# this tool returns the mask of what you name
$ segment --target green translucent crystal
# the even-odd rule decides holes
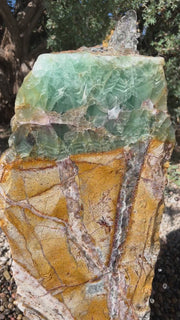
[[[174,141],[174,134],[169,117],[166,112],[166,83],[163,69],[164,59],[134,55],[121,56],[84,52],[80,51],[72,53],[46,54],[39,56],[32,70],[25,79],[16,99],[16,114],[12,123],[13,133],[10,139],[10,144],[17,154],[23,157],[39,157],[61,159],[71,154],[106,151],[148,139],[153,136],[162,141]]]

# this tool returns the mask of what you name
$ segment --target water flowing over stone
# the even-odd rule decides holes
[[[12,121],[12,134],[9,141],[10,147],[1,157],[0,166],[0,213],[1,225],[7,236],[12,250],[14,275],[18,288],[17,302],[20,308],[30,320],[133,320],[149,318],[149,302],[154,266],[159,248],[158,232],[163,210],[163,190],[165,182],[165,173],[174,142],[174,134],[166,105],[167,92],[163,69],[164,62],[162,58],[145,57],[136,55],[118,55],[118,50],[96,48],[82,48],[76,51],[54,54],[44,54],[39,57],[30,73],[25,79],[16,99],[15,115]],[[131,21],[133,14],[128,13],[126,19]]]
[[[137,53],[137,46],[138,42],[139,34],[137,30],[137,16],[136,11],[132,10],[128,10],[125,15],[117,22],[115,30],[111,38],[109,43],[109,47],[112,48],[122,54],[131,53]]]

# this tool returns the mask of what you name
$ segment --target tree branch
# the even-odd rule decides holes
[[[41,4],[36,8],[36,12],[32,18],[29,22],[28,27],[30,30],[33,30],[37,24],[39,19],[42,14],[44,10],[44,8],[42,4]]]
[[[19,29],[24,30],[24,28],[26,28],[32,20],[34,15],[40,10],[41,14],[44,8],[42,1],[43,0],[32,0],[34,1],[30,1],[27,6],[24,10],[23,13],[23,17],[22,15],[21,19],[18,24],[19,25]]]
[[[14,42],[16,48],[17,54],[17,56],[20,56],[20,43],[19,30],[18,25],[16,20],[13,16],[8,5],[6,0],[1,0],[0,10],[0,14],[2,17],[6,26],[8,29],[12,37],[12,41]]]
[[[37,24],[39,19],[41,16],[44,9],[42,5],[40,4],[36,9],[35,13],[34,11],[34,16],[32,16],[32,18],[28,25],[26,26],[26,30],[24,34],[23,49],[24,54],[26,57],[28,56],[29,46],[28,46],[30,42],[30,38],[33,31]]]

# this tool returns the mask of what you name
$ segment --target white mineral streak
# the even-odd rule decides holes
[[[112,108],[113,109],[108,110],[108,116],[109,120],[116,119],[118,119],[119,114],[121,110],[120,111],[120,107],[121,106],[117,105]]]
[[[117,263],[119,260],[121,253],[119,249],[123,242],[125,238],[126,234],[126,228],[128,224],[131,206],[132,206],[132,196],[138,180],[144,160],[144,156],[146,153],[148,145],[148,142],[144,144],[143,149],[138,153],[133,154],[133,150],[129,152],[128,149],[125,155],[127,159],[127,166],[128,168],[126,172],[117,204],[117,222],[115,230],[114,243],[113,248],[111,254],[110,263],[109,267],[112,268],[117,267]]]
[[[141,179],[145,180],[146,184],[146,186],[148,190],[154,198],[161,200],[162,199],[165,185],[165,177],[162,169],[162,165],[161,164],[164,157],[164,143],[162,143],[155,149],[154,149],[152,153],[148,153],[146,160],[146,165],[149,166],[150,170],[149,169],[150,174],[148,178],[147,177],[145,178],[142,174]]]
[[[74,320],[70,312],[65,305],[53,297],[41,285],[37,280],[28,273],[17,263],[13,260],[13,273],[17,286],[17,293],[18,297],[17,302],[18,302],[18,306],[25,314],[31,320],[39,320],[43,319],[48,320]]]
[[[12,131],[15,131],[17,127],[20,127],[21,125],[25,125],[29,124],[34,125],[49,126],[52,124],[64,124],[69,125],[74,127],[78,126],[78,130],[83,131],[85,126],[89,128],[89,129],[93,129],[94,128],[93,124],[89,122],[85,119],[85,115],[87,111],[87,106],[82,106],[84,107],[78,108],[70,112],[67,111],[65,114],[57,114],[59,113],[45,111],[41,109],[36,108],[38,109],[31,110],[30,114],[28,115],[23,113],[21,109],[16,111],[16,115],[12,118],[11,123]],[[10,146],[13,145],[14,141],[13,141],[10,136],[9,142]]]
[[[120,272],[118,269],[115,273],[111,272],[107,275],[107,289],[109,293],[108,305],[109,309],[110,316],[110,320],[116,319],[123,320],[139,320],[139,319],[135,314],[134,308],[133,307],[128,300],[126,296],[127,292],[126,293],[127,289],[126,281],[124,273]]]
[[[101,275],[105,267],[103,263],[101,258],[102,254],[100,255],[98,251],[95,247],[89,234],[88,233],[86,228],[82,221],[80,214],[81,208],[79,198],[80,200],[79,190],[78,186],[75,180],[77,174],[75,166],[70,159],[66,159],[58,163],[60,179],[62,184],[62,190],[67,202],[68,215],[69,215],[68,223],[70,231],[68,236],[71,241],[79,248],[84,255],[87,261],[88,265],[91,269],[96,275]]]
[[[109,268],[110,271],[108,280],[110,288],[109,292],[108,303],[109,310],[110,314],[110,320],[117,319],[129,320],[137,319],[134,313],[133,306],[129,304],[129,302],[126,297],[126,282],[124,274],[120,273],[118,269],[118,265],[121,257],[121,248],[123,243],[126,236],[127,228],[131,211],[132,199],[141,171],[149,143],[148,141],[140,146],[138,152],[132,149],[131,151],[127,150],[125,156],[127,160],[127,169],[121,189],[117,203],[116,224],[112,250],[110,259]]]
[[[120,302],[118,298],[119,298],[119,291],[120,281],[118,271],[116,275],[112,275],[112,273],[111,272],[108,276],[108,283],[109,299],[108,304],[110,315],[110,319],[112,320],[115,318],[119,318],[119,311],[120,313],[119,306],[119,302]],[[124,308],[120,311],[124,313]]]

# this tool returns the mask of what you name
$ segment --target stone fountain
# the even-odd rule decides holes
[[[137,53],[136,13],[130,10],[117,25],[107,48],[100,46],[39,56],[32,70],[25,79],[16,97],[15,115],[12,121],[12,134],[9,141],[9,149],[2,155],[0,163],[0,212],[1,226],[8,238],[12,252],[14,277],[17,284],[17,298],[18,306],[30,320],[122,320],[149,319],[149,300],[155,264],[159,248],[159,228],[164,207],[163,194],[167,164],[174,142],[174,133],[167,110],[167,91],[163,68],[164,58],[142,56]]]

